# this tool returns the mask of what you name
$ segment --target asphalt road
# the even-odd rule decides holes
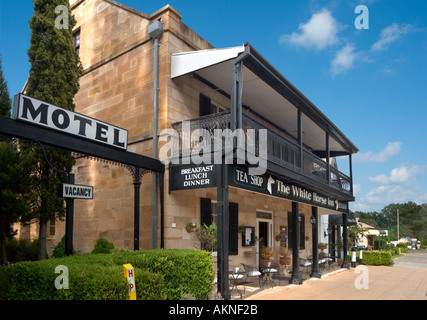
[[[402,257],[395,260],[394,261],[394,267],[413,268],[427,268],[427,250],[415,250],[410,253]]]
[[[393,267],[383,266],[360,266],[348,270],[344,269],[320,279],[311,278],[311,279],[304,281],[303,285],[283,287],[278,286],[272,289],[264,290],[247,298],[247,300],[427,300],[427,251],[414,251],[414,253],[409,253],[395,260]]]

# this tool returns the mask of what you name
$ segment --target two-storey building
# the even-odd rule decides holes
[[[128,130],[128,151],[169,160],[164,181],[165,193],[159,192],[159,179],[149,174],[143,175],[141,189],[141,214],[139,222],[139,244],[134,243],[133,179],[127,168],[88,157],[79,157],[75,166],[76,183],[94,186],[94,199],[90,201],[75,201],[74,247],[81,252],[90,252],[99,238],[104,237],[118,247],[148,249],[160,247],[169,248],[201,248],[195,234],[186,230],[187,225],[218,224],[218,267],[220,282],[225,285],[227,268],[238,263],[258,264],[259,246],[273,247],[278,255],[280,245],[291,249],[296,267],[300,256],[317,255],[319,223],[321,215],[348,214],[350,201],[354,201],[351,164],[351,156],[359,150],[321,111],[261,55],[262,48],[255,49],[248,43],[230,48],[215,48],[181,21],[181,15],[169,5],[149,15],[110,0],[70,0],[71,7],[77,21],[74,33],[75,46],[79,53],[84,71],[80,81],[80,90],[75,98],[76,111]],[[347,176],[332,165],[335,157],[343,157],[348,163]],[[57,222],[53,245],[59,241],[64,232],[61,223]],[[167,148],[172,138],[179,143],[173,150]],[[294,272],[292,281],[298,284],[301,280],[298,272]],[[226,132],[243,134],[227,140]],[[159,202],[164,202],[164,212],[160,212]],[[231,140],[230,149],[224,144]]]

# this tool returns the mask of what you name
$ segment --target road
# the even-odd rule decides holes
[[[427,300],[427,251],[416,251],[413,253],[409,253],[395,260],[394,266],[390,267],[386,266],[360,266],[348,270],[344,269],[339,272],[330,275],[325,278],[319,279],[311,278],[298,286],[278,287],[260,292],[247,298],[247,300]]]

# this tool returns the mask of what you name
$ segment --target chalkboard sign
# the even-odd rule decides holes
[[[280,232],[281,236],[280,245],[284,247],[288,246],[287,245],[287,227],[285,226],[280,226]]]

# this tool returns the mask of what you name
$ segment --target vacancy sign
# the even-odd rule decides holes
[[[72,184],[65,184],[65,183],[59,185],[59,193],[60,197],[64,198],[73,199],[93,199],[93,188],[92,186],[88,186]]]
[[[123,265],[124,275],[128,282],[129,286],[129,300],[136,300],[136,291],[135,284],[134,269],[132,265],[130,264],[125,264]]]

